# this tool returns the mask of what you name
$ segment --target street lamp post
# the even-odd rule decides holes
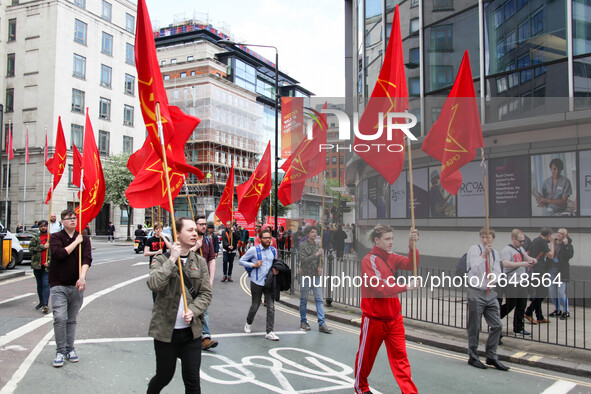
[[[221,47],[240,46],[238,45],[247,46],[260,47],[267,48],[271,48],[275,50],[275,147],[274,152],[275,160],[275,172],[274,187],[275,191],[274,212],[274,226],[276,237],[278,234],[278,168],[279,170],[278,164],[280,159],[278,151],[279,137],[279,129],[278,125],[279,115],[279,101],[280,97],[279,92],[279,82],[278,75],[279,71],[278,66],[278,51],[277,47],[268,45],[262,45],[243,43],[239,43],[229,40],[220,40],[216,42]]]

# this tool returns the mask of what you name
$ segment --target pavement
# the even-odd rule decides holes
[[[573,375],[586,377],[591,376],[591,351],[587,350],[516,338],[511,335],[502,337],[503,345],[499,346],[497,352],[499,360],[540,368]],[[466,330],[452,327],[405,318],[406,340],[417,343],[466,354],[466,362],[468,358],[468,340]],[[360,327],[361,321],[361,309],[332,302],[332,307],[325,307],[325,316],[328,325],[331,320],[340,323]],[[299,309],[299,292],[292,295],[282,291],[279,303],[294,309]],[[479,351],[484,358],[484,346],[487,336],[486,332],[481,333]],[[316,308],[312,298],[309,298],[307,313],[316,315]]]

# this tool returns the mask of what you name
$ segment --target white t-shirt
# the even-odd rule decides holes
[[[185,312],[184,311],[184,307],[183,298],[181,295],[179,302],[179,303],[176,320],[175,322],[174,329],[184,329],[190,327],[190,324],[186,323],[186,322],[183,316]],[[180,257],[181,260],[183,267],[187,259],[187,257]]]

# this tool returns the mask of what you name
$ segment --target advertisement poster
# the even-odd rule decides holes
[[[494,159],[490,159],[490,194],[490,217],[525,217],[529,216],[529,181],[528,156],[513,157]]]
[[[390,218],[406,218],[406,208],[407,202],[406,188],[407,184],[406,179],[406,171],[402,171],[402,172],[396,181],[390,187]]]
[[[243,216],[240,212],[236,211],[235,213],[234,211],[234,218],[236,221],[236,223],[244,228],[249,231],[249,236],[254,238],[255,234],[255,223],[247,223]]]
[[[413,187],[414,196],[415,218],[427,218],[429,211],[428,203],[429,199],[428,180],[428,168],[413,169],[413,177],[414,189]],[[407,217],[411,218],[410,207],[410,191],[409,196],[407,210]],[[409,176],[407,172],[407,189],[409,184]]]
[[[429,214],[431,218],[456,217],[456,204],[455,197],[449,193],[441,186],[440,179],[440,172],[441,166],[429,167]]]
[[[485,217],[485,199],[482,168],[480,160],[475,162],[471,162],[461,168],[460,172],[462,176],[462,184],[457,195],[457,203],[458,217]],[[487,167],[487,179],[490,172],[488,169],[488,162],[485,162]]]
[[[285,97],[281,97],[281,158],[286,159],[290,156],[293,149],[299,145],[303,137],[304,124],[303,109],[303,98]]]
[[[579,153],[580,188],[581,216],[591,216],[591,151],[583,151]]]
[[[576,152],[562,152],[560,153],[555,153],[531,156],[531,198],[532,216],[575,216],[577,213],[576,156]]]

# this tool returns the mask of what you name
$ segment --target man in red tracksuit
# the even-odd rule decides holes
[[[379,224],[371,231],[370,238],[374,244],[373,249],[363,258],[361,272],[363,281],[361,307],[363,313],[359,347],[355,363],[355,390],[357,394],[370,393],[368,378],[381,344],[385,341],[389,361],[391,369],[402,393],[417,393],[417,389],[412,380],[410,366],[407,356],[403,320],[398,293],[410,290],[414,290],[418,287],[413,279],[403,287],[396,284],[395,269],[413,270],[413,260],[412,241],[418,240],[418,230],[410,230],[409,243],[409,258],[391,252],[393,245],[393,229],[388,226]],[[418,265],[419,254],[416,250],[416,261]]]

